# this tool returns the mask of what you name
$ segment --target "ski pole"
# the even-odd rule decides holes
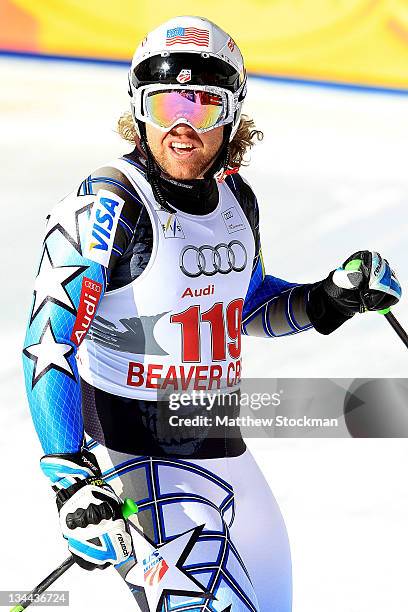
[[[10,612],[21,612],[31,604],[35,600],[38,595],[40,595],[64,573],[76,562],[73,556],[70,556],[58,567],[38,585],[26,596],[26,600],[20,604],[12,608]]]
[[[26,596],[24,601],[11,609],[10,612],[21,612],[27,608],[35,599],[39,595],[46,591],[51,584],[52,584],[73,565],[75,564],[75,559],[71,554],[67,559],[39,584]],[[122,515],[125,520],[129,519],[130,516],[138,512],[137,504],[131,498],[126,498],[123,503],[122,508]]]
[[[384,316],[405,345],[408,349],[408,334],[401,325],[391,311],[389,307],[385,309],[377,311]]]

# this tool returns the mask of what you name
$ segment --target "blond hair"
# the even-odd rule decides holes
[[[233,139],[230,144],[230,151],[229,166],[233,168],[238,168],[249,164],[249,160],[244,158],[249,150],[255,145],[256,141],[261,141],[264,136],[263,132],[257,129],[253,120],[246,115],[242,115],[240,121],[238,129]],[[135,126],[131,112],[125,112],[120,117],[117,124],[117,130],[121,138],[136,145],[139,138]]]

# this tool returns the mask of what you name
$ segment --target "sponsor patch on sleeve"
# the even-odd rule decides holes
[[[91,324],[97,309],[102,290],[102,284],[86,277],[84,277],[82,281],[80,300],[78,308],[77,315],[71,336],[71,341],[78,347],[84,338]]]
[[[115,248],[115,239],[116,231],[120,215],[125,201],[115,194],[106,190],[99,190],[97,198],[92,208],[90,219],[90,223],[86,242],[84,255],[88,258],[108,268],[111,255]]]

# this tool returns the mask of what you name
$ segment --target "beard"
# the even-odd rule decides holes
[[[203,176],[211,167],[219,155],[224,143],[224,130],[222,126],[200,136],[193,133],[190,128],[182,127],[177,126],[172,130],[163,139],[163,134],[150,126],[146,126],[147,136],[147,141],[151,152],[156,162],[163,172],[171,178],[178,180],[191,180],[203,178]],[[176,140],[179,138],[185,140],[186,135],[188,140],[195,144],[194,150],[189,156],[182,153],[178,154],[169,146],[171,139]]]
[[[183,161],[181,158],[180,162],[165,153],[157,155],[153,150],[152,152],[157,163],[165,174],[172,178],[182,180],[190,180],[202,178],[206,171],[212,166],[220,151],[220,148],[216,152],[210,155],[201,155],[195,159]]]

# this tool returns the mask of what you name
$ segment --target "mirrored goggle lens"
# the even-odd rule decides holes
[[[168,90],[166,91],[151,92],[147,94],[146,103],[146,111],[151,120],[158,125],[165,128],[170,127],[178,119],[183,118],[187,120],[195,127],[199,129],[211,128],[224,118],[226,111],[224,101],[222,96],[214,93],[198,90]]]

